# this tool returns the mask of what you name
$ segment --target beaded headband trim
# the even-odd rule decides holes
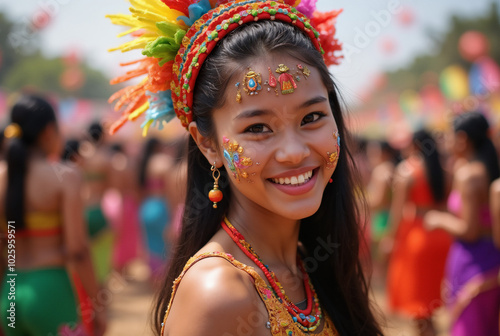
[[[315,0],[305,0],[302,5],[299,0],[277,0],[273,1],[247,0],[129,0],[132,5],[130,15],[120,14],[107,16],[114,24],[127,26],[131,28],[118,36],[132,35],[135,39],[111,50],[120,50],[125,52],[135,49],[142,49],[142,54],[147,57],[134,62],[122,64],[126,66],[135,64],[137,68],[111,81],[111,84],[122,83],[132,78],[147,75],[140,83],[120,90],[110,97],[109,102],[115,101],[115,110],[122,111],[122,117],[111,126],[110,132],[114,133],[129,120],[134,120],[144,113],[146,119],[142,125],[144,136],[151,125],[161,128],[176,115],[186,129],[193,118],[192,109],[194,88],[198,73],[203,63],[218,41],[240,25],[259,20],[277,20],[296,26],[308,35],[316,49],[321,52],[327,65],[337,64],[342,56],[337,56],[336,52],[341,50],[341,46],[335,38],[335,20],[341,10],[324,13],[315,12],[312,20],[298,10],[310,14],[314,12]]]

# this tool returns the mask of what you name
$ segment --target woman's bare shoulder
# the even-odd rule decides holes
[[[209,257],[198,261],[192,265],[182,278],[177,289],[168,318],[166,322],[165,335],[222,335],[227,332],[231,333],[237,330],[239,321],[246,321],[249,315],[259,311],[259,296],[254,286],[252,277],[247,273],[236,267],[227,260],[220,257]]]
[[[458,169],[455,174],[455,178],[458,183],[459,189],[471,190],[482,189],[488,186],[489,182],[488,176],[488,172],[486,168],[482,163],[476,162],[472,162]]]
[[[495,180],[491,183],[490,191],[491,189],[492,194],[499,195],[500,197],[500,178]]]

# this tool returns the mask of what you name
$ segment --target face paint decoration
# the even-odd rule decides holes
[[[244,149],[235,141],[231,142],[227,137],[223,137],[224,158],[225,158],[230,170],[233,174],[234,178],[239,182],[240,180],[240,176],[245,179],[248,178],[248,173],[244,170],[253,165],[251,158],[242,156]]]
[[[282,64],[280,64],[275,72],[280,74],[278,80],[281,86],[281,93],[284,94],[288,94],[293,93],[297,86],[293,77],[293,76],[288,73],[289,69],[286,65]]]
[[[292,94],[297,87],[296,81],[299,82],[302,74],[306,80],[310,76],[311,72],[307,67],[300,64],[297,65],[297,70],[295,70],[295,76],[289,73],[290,69],[284,64],[279,64],[276,73],[281,74],[277,80],[270,67],[268,67],[269,77],[263,84],[267,86],[267,91],[270,92],[274,89],[275,95],[279,96],[278,81],[281,87],[281,94]],[[242,100],[241,86],[248,96],[257,95],[262,89],[262,84],[261,74],[254,71],[249,68],[247,73],[243,76],[243,81],[235,84],[237,91],[236,101],[240,104]]]
[[[261,74],[254,71],[249,68],[249,70],[246,74],[243,79],[243,88],[245,92],[249,95],[255,95],[259,93],[262,89],[261,85],[262,81],[261,78]]]
[[[276,96],[278,96],[277,81],[275,77],[272,72],[271,68],[269,67],[268,66],[269,77],[268,84],[271,88],[275,88],[274,89]]]
[[[241,98],[242,100],[240,88],[241,83],[239,82],[235,84],[236,88],[237,88],[237,92],[236,101],[239,103],[241,103]]]
[[[310,71],[307,67],[308,66],[303,66],[300,64],[298,64],[297,67],[302,73],[306,79],[310,76],[311,72]]]
[[[335,169],[337,165],[339,157],[340,151],[340,137],[338,133],[338,131],[334,131],[333,134],[334,139],[336,139],[336,149],[333,153],[327,152],[326,163],[326,168],[329,169]]]

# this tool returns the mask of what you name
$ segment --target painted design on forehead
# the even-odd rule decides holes
[[[295,71],[293,76],[290,72],[290,68],[284,64],[280,64],[276,70],[276,73],[280,74],[277,80],[270,67],[268,67],[269,79],[262,83],[261,74],[254,71],[249,68],[247,73],[244,76],[242,82],[237,82],[235,85],[237,89],[236,102],[241,103],[242,99],[241,88],[250,96],[258,94],[262,89],[262,85],[268,86],[267,89],[267,93],[274,89],[275,95],[279,96],[278,81],[280,85],[282,95],[293,93],[297,86],[296,81],[299,82],[302,74],[306,80],[310,76],[311,72],[307,67],[297,63],[297,68],[293,71]]]
[[[267,90],[270,91],[272,87],[273,88],[275,92],[276,96],[278,96],[277,81],[270,67],[268,67],[269,77],[267,84],[271,87]]]
[[[237,92],[236,101],[239,103],[241,103],[241,99],[242,99],[241,95],[240,88],[241,83],[239,82],[235,84],[236,88],[237,88]]]
[[[243,85],[243,89],[249,96],[256,95],[262,90],[262,83],[261,74],[254,71],[249,68],[247,73],[243,76],[243,81],[235,84],[237,91],[236,100],[239,104],[242,101],[241,88]]]
[[[288,73],[289,69],[286,65],[282,64],[280,64],[277,69],[276,72],[280,74],[278,80],[281,86],[281,93],[284,94],[288,94],[293,93],[297,86],[293,77],[293,76]]]
[[[310,71],[307,67],[308,66],[303,66],[300,64],[298,64],[297,67],[302,73],[306,79],[310,76],[311,72]]]
[[[224,158],[225,158],[230,170],[233,174],[234,178],[238,181],[240,181],[240,177],[244,178],[248,178],[248,173],[244,170],[253,165],[251,158],[243,156],[244,149],[235,141],[231,142],[227,137],[223,137]]]
[[[338,131],[333,131],[333,136],[336,141],[336,149],[333,153],[327,152],[326,163],[326,168],[329,169],[335,169],[337,165],[339,157],[340,151],[340,137]]]
[[[262,81],[261,78],[261,74],[254,71],[249,68],[243,79],[243,88],[247,95],[257,95],[262,89],[261,85]]]

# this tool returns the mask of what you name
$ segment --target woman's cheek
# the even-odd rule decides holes
[[[252,158],[246,155],[245,150],[242,146],[239,145],[237,141],[228,139],[230,138],[224,136],[222,145],[223,151],[223,155],[228,167],[230,172],[233,176],[233,177],[237,182],[241,182],[241,180],[249,180],[250,174],[248,169],[254,165]]]

